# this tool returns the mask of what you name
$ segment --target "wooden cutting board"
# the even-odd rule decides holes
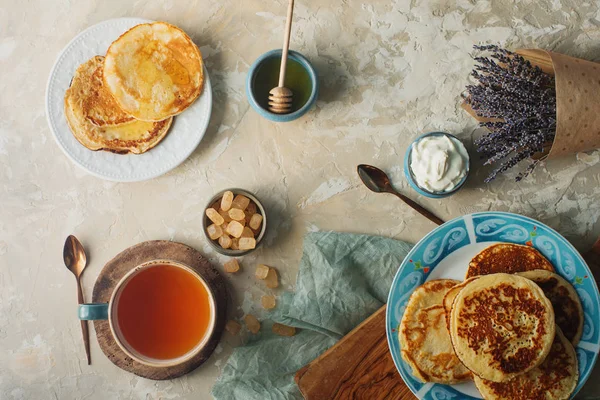
[[[357,400],[361,399],[376,400],[415,400],[416,398],[404,383],[396,369],[388,349],[385,328],[385,306],[383,306],[326,352],[298,371],[295,376],[295,380],[306,400],[343,400],[350,399]],[[594,245],[591,251],[584,256],[597,282],[600,277],[600,238]]]

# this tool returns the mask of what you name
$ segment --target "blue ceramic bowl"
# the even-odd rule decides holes
[[[424,196],[431,198],[444,198],[450,196],[460,190],[468,178],[470,167],[470,158],[467,159],[466,172],[465,176],[459,182],[453,190],[445,192],[431,192],[418,186],[416,180],[410,167],[411,161],[411,155],[413,147],[417,142],[423,138],[431,136],[447,136],[460,142],[460,140],[453,135],[442,132],[431,132],[422,135],[412,142],[406,152],[404,159],[404,173],[410,185],[415,191]]]
[[[276,122],[287,122],[295,120],[302,116],[316,103],[319,87],[317,74],[311,63],[301,54],[290,49],[288,53],[288,58],[298,62],[306,71],[309,76],[312,83],[312,90],[309,98],[303,106],[294,112],[287,114],[279,114],[273,113],[262,107],[256,97],[254,89],[257,72],[262,63],[269,59],[274,58],[281,59],[282,49],[276,49],[263,54],[253,63],[249,70],[246,82],[246,92],[249,103],[256,112],[266,119]]]

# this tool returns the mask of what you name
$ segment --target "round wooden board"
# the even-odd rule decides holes
[[[106,356],[116,365],[122,369],[148,379],[158,380],[173,379],[190,372],[202,364],[209,358],[219,341],[225,326],[227,306],[227,293],[225,281],[204,256],[196,250],[183,244],[174,242],[157,240],[144,242],[131,247],[120,253],[106,264],[102,270],[95,284],[93,291],[93,302],[98,303],[108,302],[116,285],[127,272],[144,262],[156,259],[169,259],[183,263],[191,267],[201,275],[210,287],[216,300],[216,325],[213,333],[203,350],[190,360],[178,366],[162,368],[152,367],[141,364],[128,357],[118,346],[111,332],[108,321],[93,321],[99,345]]]

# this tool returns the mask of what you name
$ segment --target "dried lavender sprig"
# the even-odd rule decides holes
[[[483,56],[475,57],[477,64],[471,74],[478,84],[467,86],[465,100],[479,116],[496,119],[500,121],[481,122],[481,126],[487,128],[491,132],[476,141],[477,149],[487,159],[486,164],[500,162],[499,167],[494,170],[486,180],[488,182],[492,180],[499,174],[504,172],[537,153],[541,153],[545,145],[554,139],[556,127],[556,96],[553,77],[545,73],[518,54],[514,53],[495,45],[474,46],[475,50],[492,53],[487,57]],[[537,160],[530,163],[526,170],[517,176],[517,181],[527,177],[539,162]]]

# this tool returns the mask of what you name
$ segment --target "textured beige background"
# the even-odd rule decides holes
[[[600,56],[600,10],[596,1],[532,0],[513,5],[510,1],[312,1],[297,1],[291,47],[310,57],[320,74],[321,94],[315,110],[299,121],[279,126],[260,118],[247,104],[243,85],[249,65],[263,52],[280,46],[286,2],[257,0],[149,1],[0,1],[0,399],[136,399],[205,398],[231,350],[241,339],[227,336],[206,365],[183,378],[167,382],[146,381],[118,369],[105,358],[92,335],[92,367],[85,364],[79,325],[75,318],[75,281],[62,264],[61,251],[65,236],[74,232],[89,249],[90,263],[83,281],[88,298],[95,278],[106,261],[122,249],[147,239],[174,239],[203,250],[217,264],[224,261],[210,250],[200,230],[203,206],[216,190],[236,185],[256,192],[268,206],[272,224],[266,247],[243,260],[245,272],[229,279],[234,299],[232,314],[237,317],[256,306],[261,291],[250,274],[256,260],[279,267],[285,289],[292,289],[304,233],[318,228],[378,234],[415,242],[433,226],[391,196],[370,194],[358,181],[354,167],[361,162],[377,164],[390,172],[398,187],[445,219],[473,211],[500,210],[516,212],[537,218],[562,232],[579,250],[586,250],[600,233],[600,152],[569,157],[539,168],[532,177],[516,185],[511,174],[488,185],[481,183],[488,170],[475,167],[466,189],[448,200],[427,200],[408,190],[402,174],[402,157],[409,142],[424,131],[443,130],[459,135],[470,146],[476,126],[459,107],[459,98],[472,64],[469,53],[473,42],[499,42],[512,48],[536,46],[598,61]],[[143,183],[115,184],[93,178],[72,165],[53,141],[44,113],[44,92],[48,73],[58,53],[76,33],[101,20],[124,16],[163,19],[184,28],[200,47],[213,83],[215,100],[210,128],[198,149],[183,165],[165,176]],[[589,395],[600,393],[599,379],[586,388]]]

